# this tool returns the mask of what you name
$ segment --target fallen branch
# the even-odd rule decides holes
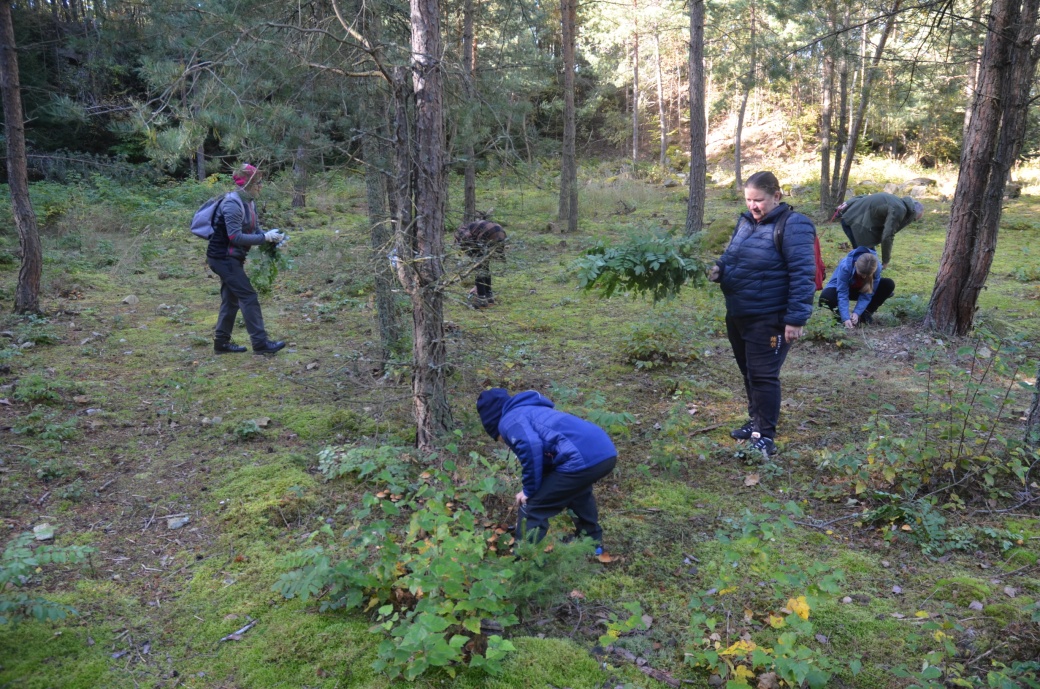
[[[236,641],[241,639],[243,634],[247,632],[257,624],[258,620],[251,619],[248,624],[236,631],[220,639],[221,642],[232,640]]]
[[[611,654],[621,659],[636,665],[640,672],[656,680],[676,689],[682,686],[682,682],[675,678],[665,671],[657,670],[649,666],[648,661],[626,650],[611,646],[608,649]]]
[[[700,434],[708,432],[719,428],[725,424],[720,423],[693,430],[690,433],[691,436]]]

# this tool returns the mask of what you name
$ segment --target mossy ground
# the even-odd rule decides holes
[[[10,536],[45,521],[58,524],[57,543],[96,546],[88,567],[48,567],[37,587],[81,612],[64,624],[28,624],[0,629],[0,687],[383,687],[391,684],[370,669],[379,639],[363,614],[322,613],[270,591],[288,554],[342,505],[356,506],[362,489],[342,482],[324,483],[316,470],[318,451],[327,444],[409,441],[409,383],[401,374],[373,375],[377,342],[361,179],[320,179],[306,211],[290,211],[287,192],[274,182],[265,192],[267,225],[289,227],[294,266],[262,301],[269,332],[290,346],[276,357],[215,356],[210,348],[219,284],[204,266],[204,245],[182,229],[205,191],[170,191],[173,200],[149,218],[77,191],[45,230],[44,323],[4,316],[3,331],[46,330],[55,342],[18,350],[3,361],[0,415],[0,510]],[[919,667],[923,647],[905,642],[918,610],[966,617],[981,640],[1024,620],[1024,604],[1040,596],[1035,566],[1040,530],[1034,509],[973,516],[973,522],[1025,534],[1024,545],[1006,562],[991,550],[929,558],[912,546],[847,517],[863,508],[844,504],[852,493],[815,469],[818,453],[863,439],[862,423],[882,399],[900,410],[910,410],[927,382],[912,367],[940,344],[910,318],[886,315],[880,327],[798,344],[785,364],[781,462],[754,485],[727,432],[744,420],[743,394],[721,325],[722,301],[715,289],[691,289],[670,305],[602,299],[576,291],[570,263],[589,245],[622,239],[629,231],[681,226],[686,211],[682,192],[626,177],[608,163],[585,170],[580,234],[566,237],[549,230],[557,202],[551,192],[508,174],[482,177],[479,197],[511,235],[509,261],[494,266],[497,306],[477,312],[466,307],[464,284],[447,293],[451,403],[465,450],[491,451],[471,404],[485,385],[575,391],[565,408],[586,405],[599,393],[604,410],[631,412],[636,421],[617,437],[622,462],[598,490],[608,548],[621,559],[607,567],[592,563],[581,601],[541,613],[521,627],[501,678],[463,671],[457,679],[431,672],[419,686],[543,687],[655,686],[632,666],[605,666],[589,653],[603,629],[600,616],[635,600],[655,619],[650,629],[621,639],[660,669],[699,683],[705,678],[682,663],[689,636],[689,600],[724,565],[715,532],[746,511],[763,512],[763,503],[796,501],[806,513],[796,529],[778,536],[776,547],[787,566],[827,565],[846,572],[841,592],[813,610],[820,652],[836,661],[836,686],[902,686],[887,670],[900,663]],[[994,266],[980,303],[980,323],[1025,342],[1025,359],[1036,360],[1040,279],[1031,250],[1040,234],[1035,196],[1009,200]],[[891,269],[899,296],[927,301],[942,249],[952,171],[942,171],[925,220],[898,235]],[[639,370],[621,356],[628,336],[655,330],[654,320],[683,322],[683,351],[671,365]],[[705,217],[726,230],[743,206],[718,172]],[[825,261],[832,268],[848,249],[837,225],[820,225]],[[920,173],[866,160],[861,179],[901,182]],[[40,375],[57,400],[16,401],[18,382]],[[2,264],[0,295],[10,300],[18,266]],[[45,425],[75,421],[72,437],[48,439]],[[1010,433],[1031,391],[1012,392]],[[810,173],[792,169],[781,175],[786,185],[812,182]],[[240,640],[220,642],[251,619],[259,621]],[[169,529],[167,515],[191,517],[183,528]],[[847,668],[859,656],[866,669],[856,676]],[[1029,649],[1003,647],[998,656],[1012,657]],[[810,196],[796,199],[800,211],[815,207]],[[0,250],[11,252],[17,243],[7,235]],[[33,411],[38,432],[23,429]]]

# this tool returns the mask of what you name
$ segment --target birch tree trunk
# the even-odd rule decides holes
[[[690,165],[688,182],[689,187],[685,233],[689,237],[702,229],[706,197],[706,129],[705,96],[704,34],[705,4],[704,0],[690,0],[689,92],[690,130]]]
[[[0,2],[0,88],[2,95],[7,153],[7,168],[14,220],[18,231],[21,256],[21,262],[15,296],[14,311],[21,314],[40,313],[39,299],[42,271],[42,247],[39,236],[36,217],[29,196],[24,121],[11,4],[7,2]]]

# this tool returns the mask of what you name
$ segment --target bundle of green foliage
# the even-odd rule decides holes
[[[44,565],[82,562],[95,549],[82,546],[63,547],[44,545],[33,549],[34,533],[26,532],[18,536],[8,544],[0,558],[0,624],[14,624],[30,618],[40,621],[63,619],[69,615],[78,614],[72,607],[29,594],[25,590]]]
[[[673,236],[660,233],[652,235],[632,236],[626,244],[611,246],[601,243],[590,249],[576,261],[579,285],[584,290],[599,289],[603,298],[608,298],[618,291],[636,296],[649,294],[654,302],[676,296],[683,284],[705,279],[705,267],[696,257],[699,244],[694,238]]]

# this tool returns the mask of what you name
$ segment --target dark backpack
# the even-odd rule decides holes
[[[818,235],[814,231],[815,288],[816,292],[822,290],[826,279],[826,266],[823,261]],[[782,253],[782,246],[786,223],[789,216],[795,211],[789,206],[775,222],[773,232],[774,244],[778,252]]]
[[[210,199],[203,203],[193,216],[190,227],[192,234],[204,240],[209,240],[215,231],[216,216],[222,201],[226,198],[232,197],[241,205],[241,200],[232,192],[226,193]]]

